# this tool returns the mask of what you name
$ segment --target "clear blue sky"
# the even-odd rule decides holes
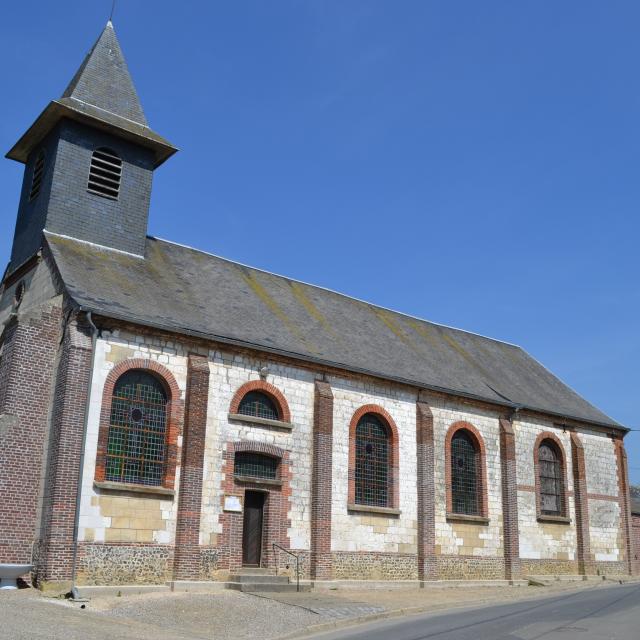
[[[584,396],[620,422],[640,429],[639,235],[640,163],[639,2],[615,0],[268,0],[209,1],[119,0],[114,23],[151,125],[182,150],[156,174],[149,233],[430,319],[521,345]],[[0,117],[0,148],[7,151],[49,100],[59,96],[107,20],[111,0],[4,3],[0,32],[0,55],[3,83]],[[0,255],[8,258],[23,167],[6,160],[0,164]],[[640,432],[627,437],[633,481],[640,483]]]

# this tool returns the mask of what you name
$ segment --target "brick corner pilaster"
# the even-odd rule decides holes
[[[521,567],[519,551],[519,531],[517,481],[516,448],[515,431],[511,419],[504,418],[499,420],[500,426],[500,450],[502,489],[503,528],[503,540],[505,567],[505,580],[518,580],[521,575]]]
[[[583,445],[577,432],[572,431],[570,435],[571,444],[573,481],[577,542],[577,552],[578,570],[581,575],[588,575],[594,573],[594,564],[591,557],[590,548],[590,535],[585,457]]]
[[[188,360],[187,383],[182,449],[182,461],[180,473],[180,485],[178,499],[174,562],[174,580],[199,580],[201,575],[200,542],[200,529],[202,502],[203,476],[210,371],[208,357],[190,353]]]
[[[418,576],[419,581],[436,580],[438,576],[437,561],[435,551],[435,465],[434,434],[434,422],[432,410],[428,403],[419,396],[416,406],[416,444],[417,466],[417,534]]]
[[[620,524],[623,535],[623,540],[625,551],[625,562],[628,574],[633,576],[634,570],[634,552],[640,552],[640,548],[634,550],[632,527],[631,503],[630,499],[628,475],[628,461],[623,439],[619,436],[614,436],[614,443],[617,465],[617,472],[619,493],[620,517]]]
[[[311,504],[311,542],[310,575],[312,579],[327,580],[333,578],[333,570],[331,550],[332,500],[332,485],[333,481],[332,464],[333,440],[333,394],[330,384],[323,381],[315,381],[313,439],[312,491]]]

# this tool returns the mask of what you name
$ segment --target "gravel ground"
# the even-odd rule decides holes
[[[8,640],[237,640],[277,637],[319,622],[321,616],[303,609],[231,591],[218,594],[152,594],[125,598],[95,598],[82,611],[78,605],[44,598],[31,589],[0,593],[0,638]]]
[[[559,583],[547,588],[519,587],[438,588],[402,590],[354,590],[278,595],[276,599],[231,591],[212,594],[182,594],[158,593],[121,597],[93,597],[83,611],[77,603],[43,597],[36,590],[0,591],[0,640],[220,640],[271,639],[301,631],[310,626],[338,620],[358,617],[370,611],[402,609],[417,607],[431,611],[543,597],[557,593],[582,589],[600,589],[605,583]]]

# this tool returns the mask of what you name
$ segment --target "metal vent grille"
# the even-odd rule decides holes
[[[374,414],[365,414],[360,420],[356,428],[355,459],[355,502],[362,505],[387,507],[389,500],[389,459],[390,449],[388,429]]]
[[[92,156],[89,175],[87,190],[92,193],[114,200],[118,199],[122,173],[122,159],[114,152],[105,148],[99,148],[94,151]]]
[[[479,469],[479,456],[476,446],[467,432],[460,430],[453,435],[451,446],[451,456],[452,506],[454,514],[479,515],[479,489],[480,485],[478,477]]]
[[[166,457],[166,424],[167,402],[166,394],[159,381],[151,375],[143,371],[131,371],[123,375],[116,384],[112,401],[106,460],[106,480],[147,485],[160,485],[163,479]]]
[[[45,164],[45,153],[41,150],[38,155],[34,164],[33,174],[31,187],[29,197],[30,201],[35,199],[39,195],[44,174]]]
[[[540,497],[541,513],[549,515],[560,515],[563,509],[562,498],[562,477],[559,456],[554,445],[548,441],[544,441],[539,448],[538,463],[539,463]]]
[[[277,406],[274,401],[265,394],[257,391],[250,391],[242,399],[239,406],[238,413],[244,415],[273,420],[280,420]]]
[[[249,477],[260,479],[268,479],[273,480],[277,479],[278,459],[272,457],[250,452],[239,452],[235,454],[234,463],[234,476]]]

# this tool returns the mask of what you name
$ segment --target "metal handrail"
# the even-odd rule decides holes
[[[274,542],[273,541],[272,546],[275,556],[275,550],[276,548],[282,551],[291,556],[295,559],[296,563],[296,591],[299,592],[300,588],[300,581],[299,560],[299,556],[289,550]],[[276,576],[278,573],[278,563],[276,558]]]

